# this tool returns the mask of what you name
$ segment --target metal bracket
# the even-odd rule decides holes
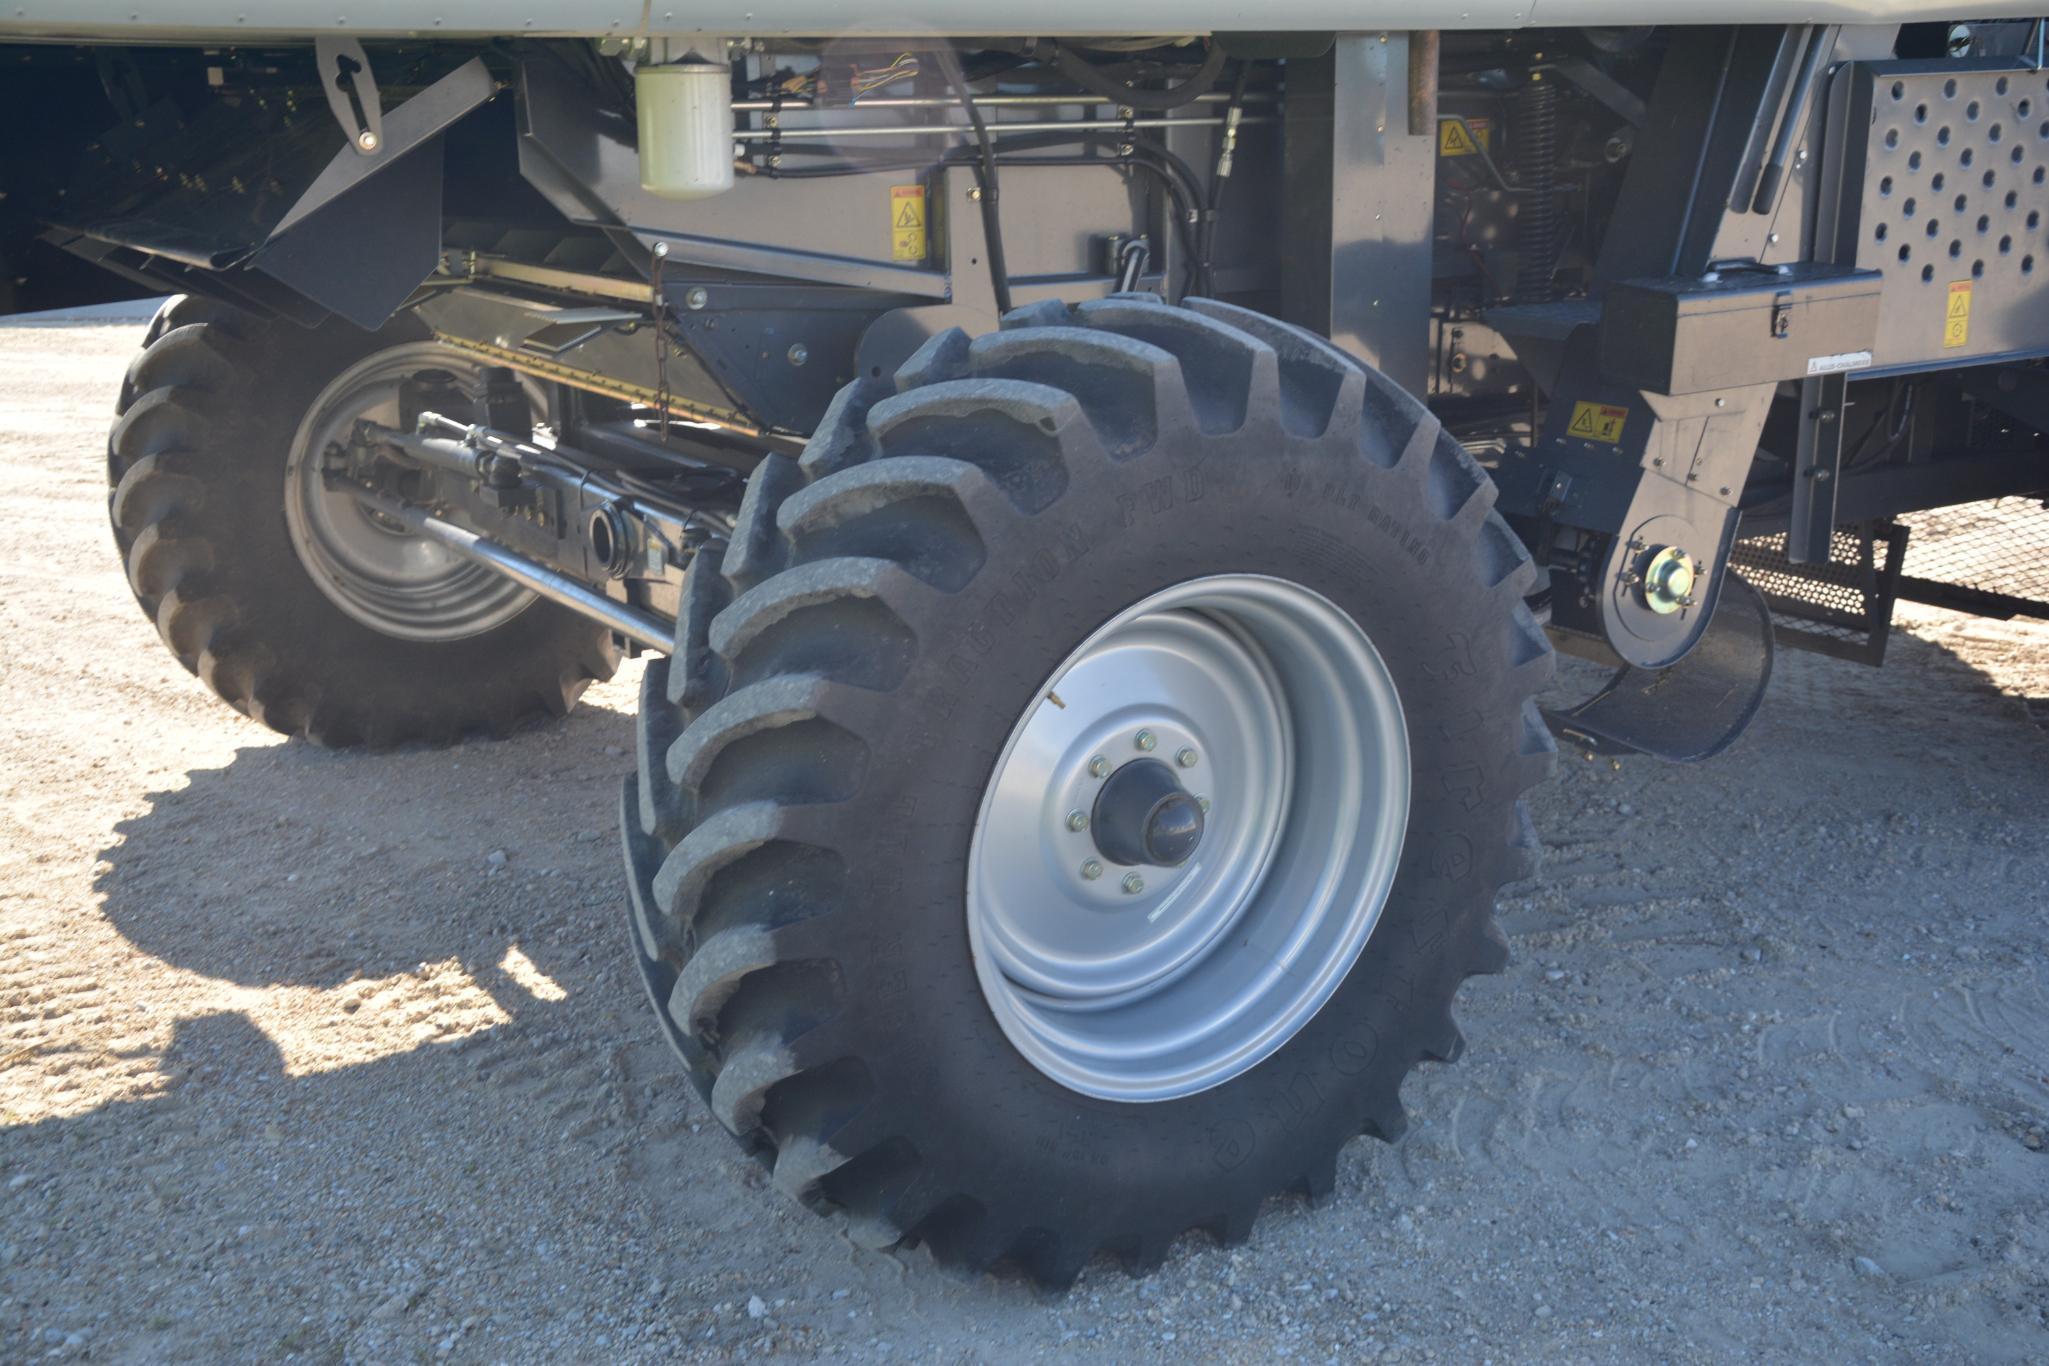
[[[1848,378],[1841,373],[1805,379],[1801,383],[1799,431],[1786,544],[1786,559],[1795,564],[1825,563],[1829,557],[1836,512],[1836,495],[1843,443],[1842,416]]]
[[[351,147],[362,156],[375,156],[384,148],[381,97],[361,42],[353,38],[319,37],[314,44],[320,84],[329,106]]]
[[[1790,338],[1793,306],[1793,299],[1791,293],[1782,293],[1775,298],[1772,306],[1770,318],[1770,335],[1775,341]]]
[[[1578,87],[1634,128],[1642,129],[1648,121],[1648,110],[1645,102],[1625,85],[1583,58],[1565,57],[1541,62],[1535,69],[1553,71]]]

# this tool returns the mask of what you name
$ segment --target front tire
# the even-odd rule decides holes
[[[1518,796],[1548,772],[1554,748],[1531,699],[1551,670],[1548,644],[1520,600],[1531,576],[1523,547],[1492,510],[1492,484],[1420,404],[1321,340],[1240,309],[1123,298],[1021,309],[996,336],[936,336],[889,382],[857,382],[841,394],[800,460],[772,456],[754,475],[724,562],[702,553],[687,581],[677,655],[643,680],[639,772],[623,808],[636,951],[660,1018],[718,1119],[769,1165],[777,1185],[878,1246],[911,1239],[966,1268],[1012,1258],[1046,1283],[1065,1284],[1098,1249],[1147,1269],[1190,1227],[1240,1240],[1268,1194],[1332,1189],[1337,1150],[1361,1132],[1392,1140],[1405,1125],[1398,1087],[1416,1062],[1462,1051],[1449,1004],[1461,980],[1507,961],[1491,912],[1497,887],[1532,870],[1536,843]],[[975,906],[992,886],[1027,886],[1026,908],[1067,898],[1105,924],[1179,904],[1166,886],[1087,904],[1090,888],[1209,874],[1114,865],[1056,885],[1090,851],[1070,793],[990,806],[1033,715],[1099,705],[1079,674],[1104,629],[1158,601],[1162,628],[1212,638],[1220,675],[1240,642],[1248,681],[1299,637],[1366,640],[1400,705],[1387,709],[1297,708],[1295,764],[1218,763],[1204,797],[1250,804],[1282,787],[1284,860],[1242,864],[1255,891],[1156,973],[1118,939],[1103,954],[1063,941],[1026,971],[992,948]],[[1175,1059],[1167,1034],[1225,1031],[1233,1014],[1172,1017],[1158,1005],[1180,987],[1243,980],[1257,956],[1295,953],[1286,914],[1321,895],[1285,879],[1324,859],[1342,884],[1341,847],[1372,842],[1390,878],[1358,875],[1343,934],[1299,930],[1302,974],[1327,977],[1323,994],[1243,1007],[1278,1037]],[[1160,681],[1100,705],[1146,754],[1222,728],[1176,685]],[[1025,977],[1021,999],[1074,1025],[1066,1062],[1041,1048],[992,974]],[[992,829],[1026,852],[993,884],[981,868]],[[1094,731],[1074,750],[1045,747],[1058,781],[1089,770]],[[1310,782],[1375,765],[1399,767],[1398,786]],[[1143,970],[1084,1002],[1057,996],[1135,965]],[[1313,699],[1315,668],[1289,681],[1273,666],[1282,698]],[[1089,1060],[1136,1054],[1160,1059],[1124,1076]],[[1168,1018],[1166,1035],[1114,1028],[1148,1011]],[[1280,636],[1262,642],[1247,621],[1264,611]],[[1406,814],[1383,820],[1398,789]]]
[[[235,709],[271,728],[328,746],[448,743],[471,733],[502,735],[532,721],[563,716],[589,683],[611,677],[620,655],[607,630],[551,603],[507,598],[508,584],[482,569],[442,584],[390,571],[414,538],[379,534],[347,500],[323,499],[299,452],[311,427],[347,422],[351,402],[371,403],[402,367],[461,368],[462,357],[439,355],[418,325],[404,319],[373,335],[335,322],[313,330],[258,319],[206,300],[181,296],[161,309],[123,383],[108,452],[111,527],[134,595],[178,660]]]

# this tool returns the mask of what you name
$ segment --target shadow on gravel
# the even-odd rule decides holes
[[[9,1291],[0,1320],[0,1356],[153,1360],[428,1360],[455,1354],[457,1360],[651,1358],[684,1339],[701,1349],[759,1336],[763,1326],[731,1306],[812,1283],[861,1285],[843,1250],[824,1238],[807,1257],[734,1244],[750,1225],[774,1239],[794,1220],[746,1185],[747,1161],[718,1134],[692,1138],[682,1087],[629,1082],[615,1041],[598,1039],[576,978],[570,999],[532,1006],[507,1026],[454,1044],[430,1043],[336,1070],[293,1075],[266,1031],[236,1011],[191,1016],[175,1024],[154,1093],[75,1116],[2,1130],[9,1171],[21,1175],[0,1240]],[[644,1160],[626,1137],[649,1125],[681,1136],[662,1145],[666,1179],[696,1178],[659,1213],[639,1192]],[[90,1274],[73,1258],[89,1229]],[[828,1302],[806,1317],[843,1318],[842,1306]]]
[[[632,718],[621,712],[583,706],[566,722],[499,741],[476,740],[445,751],[329,752],[300,741],[251,745],[223,768],[193,770],[183,786],[150,794],[148,812],[118,823],[96,879],[105,915],[134,946],[172,965],[240,985],[330,987],[359,978],[382,978],[455,959],[511,1013],[533,999],[530,992],[506,981],[500,964],[515,947],[545,976],[567,986],[583,977],[594,953],[624,961],[626,942],[615,827],[619,780],[629,767]]]
[[[862,1252],[777,1193],[703,1111],[658,1036],[627,951],[614,825],[632,718],[600,707],[506,742],[368,756],[260,741],[160,792],[103,853],[103,914],[140,950],[225,988],[129,1066],[133,1099],[3,1132],[11,1171],[31,1176],[0,1232],[23,1331],[39,1335],[108,1304],[146,1306],[120,1346],[134,1357],[311,1354],[354,1359],[457,1357],[814,1355],[936,1343],[956,1358],[1001,1342],[1068,1352],[1067,1322],[1118,1315],[1122,1359],[1159,1347],[1154,1296],[1195,1306],[1219,1356],[1262,1357],[1304,1321],[1318,1326],[1319,1358],[1388,1330],[1369,1321],[1395,1303],[1427,1343],[1454,1329],[1497,1356],[1572,1354],[1600,1324],[1613,1354],[1805,1354],[1835,1333],[1856,1356],[1905,1350],[2039,1360],[2049,1321],[2049,1227],[2040,1144],[2049,1061],[2041,917],[2049,882],[2036,813],[2049,801],[2049,737],[2027,722],[2024,703],[1936,644],[1902,634],[1885,671],[1786,654],[1754,735],[1701,767],[1589,764],[1570,754],[1533,805],[1550,863],[1503,905],[1517,961],[1459,1000],[1475,1048],[1456,1070],[1425,1069],[1406,1089],[1419,1119],[1399,1148],[1348,1147],[1330,1209],[1270,1211],[1248,1250],[1184,1247],[1151,1283],[1092,1271],[1083,1294],[1050,1307],[1016,1282],[967,1282]],[[1304,1301],[1308,1285],[1373,1288],[1374,1313]],[[75,1229],[99,1228],[90,1291],[75,1290]],[[1530,1285],[1560,1304],[1551,1337],[1530,1337]]]

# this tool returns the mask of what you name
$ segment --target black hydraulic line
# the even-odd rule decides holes
[[[979,148],[979,163],[976,173],[985,243],[985,253],[996,310],[999,316],[1009,313],[1012,305],[1002,240],[999,207],[999,187],[995,155],[989,130],[962,74],[957,56],[949,47],[938,51],[938,61],[945,79],[969,119]]]
[[[1213,86],[1226,58],[1222,45],[1211,42],[1204,60],[1185,80],[1164,90],[1156,91],[1143,90],[1117,80],[1059,43],[1048,40],[1055,66],[1067,78],[1092,93],[1134,110],[1157,112],[1175,109],[1191,103]]]
[[[1833,52],[1837,30],[1829,26],[1810,26],[1804,58],[1789,95],[1768,162],[1760,176],[1751,209],[1755,214],[1769,213],[1774,206],[1789,163],[1793,147],[1802,130],[1808,101],[1824,66]]]
[[[1243,101],[1251,66],[1251,62],[1241,62],[1238,67],[1226,112],[1218,159],[1214,168],[1203,221],[1200,225],[1200,243],[1197,269],[1199,291],[1206,296],[1215,292],[1214,272],[1215,237],[1224,186],[1233,172],[1238,128],[1242,117]]]

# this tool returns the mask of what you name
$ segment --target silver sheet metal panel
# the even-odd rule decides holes
[[[1878,369],[1957,365],[2038,352],[2049,286],[2049,72],[2006,69],[1972,70],[1955,63],[1902,61],[1854,64],[1840,75],[1831,171],[1841,178],[1835,190],[1834,260],[1884,272],[1886,280],[1872,365]]]
[[[872,34],[880,36],[1016,34],[1125,36],[1241,30],[1358,32],[1385,29],[1489,29],[1622,24],[1889,23],[1924,19],[2033,17],[2042,0],[1541,0],[1401,0],[1373,5],[1344,0],[1299,0],[1254,10],[1239,0],[1144,0],[1113,7],[1098,0],[1036,0],[1031,5],[1005,6],[974,0],[899,0],[878,17],[873,6],[851,0],[790,0],[786,3],[622,3],[618,0],[533,0],[513,6],[493,0],[361,0],[340,4],[299,1],[191,0],[174,6],[159,0],[18,0],[0,6],[0,38],[214,42],[346,32],[359,37],[448,37],[464,35],[592,36],[720,33],[750,36]]]

